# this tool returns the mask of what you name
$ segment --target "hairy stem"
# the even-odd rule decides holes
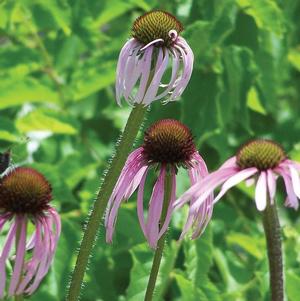
[[[159,240],[157,245],[157,249],[155,251],[153,262],[147,287],[144,301],[150,301],[152,300],[156,282],[159,270],[165,244],[165,241],[167,233],[166,231]],[[162,213],[160,221],[160,225],[164,225],[163,224],[165,220],[171,195],[172,185],[172,176],[171,172],[167,172],[165,179],[164,191],[164,200]]]
[[[262,212],[263,218],[263,225],[265,233],[267,246],[269,265],[270,281],[271,301],[284,301],[284,291],[283,268],[282,252],[281,239],[281,230],[277,212],[276,204],[275,203],[272,205],[268,202],[266,209]]]
[[[71,280],[67,298],[68,301],[75,301],[79,299],[80,292],[89,257],[93,248],[97,233],[101,223],[109,198],[117,181],[126,160],[135,140],[147,109],[142,104],[138,104],[132,111],[129,117],[121,139],[116,148],[116,152],[98,193],[89,217],[88,220],[79,251],[73,274]]]

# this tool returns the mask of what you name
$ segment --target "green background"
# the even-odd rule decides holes
[[[103,0],[27,0],[19,1],[1,0],[0,8],[0,150],[13,149],[13,164],[22,164],[36,168],[45,174],[53,186],[54,204],[62,215],[63,231],[52,269],[38,290],[29,300],[49,301],[63,300],[86,218],[113,149],[131,109],[124,101],[123,107],[117,107],[114,97],[115,70],[120,49],[130,35],[131,25],[136,17],[154,8],[164,9],[176,15],[185,26],[183,35],[194,51],[195,61],[192,79],[179,102],[163,105],[158,101],[152,105],[143,128],[162,118],[177,118],[189,126],[194,134],[198,149],[205,159],[210,170],[217,168],[224,160],[233,155],[241,143],[252,137],[271,138],[282,144],[291,158],[300,160],[300,90],[300,0],[187,0],[183,1]],[[253,200],[253,189],[242,185],[231,190],[215,208],[213,219],[202,238],[192,242],[187,238],[181,243],[176,242],[186,216],[186,208],[176,213],[173,218],[164,259],[154,300],[203,301],[242,300],[268,300],[268,267],[261,219]],[[113,245],[106,245],[102,228],[89,266],[81,301],[139,301],[143,298],[153,255],[142,234],[137,221],[135,195],[120,210]],[[287,296],[290,301],[299,301],[300,273],[300,225],[298,212],[284,207],[283,185],[279,184],[277,197],[283,229]],[[185,170],[178,174],[179,187],[177,196],[189,186]],[[36,131],[43,131],[44,135],[35,135]],[[135,145],[141,145],[141,136]]]

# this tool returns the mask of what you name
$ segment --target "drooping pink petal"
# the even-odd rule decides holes
[[[148,216],[146,226],[146,236],[150,246],[153,248],[155,248],[157,244],[159,233],[159,228],[161,215],[163,206],[164,196],[164,184],[166,171],[166,167],[161,167],[160,173],[156,182],[154,186],[151,198],[149,204]]]
[[[215,204],[218,200],[222,199],[221,198],[228,190],[234,186],[235,186],[246,179],[252,176],[259,171],[254,167],[251,168],[243,169],[228,179],[223,185],[220,192],[219,193],[215,199],[214,202]]]
[[[285,204],[288,207],[292,207],[296,210],[298,209],[299,205],[296,194],[295,193],[293,189],[292,181],[288,172],[284,168],[279,166],[279,167],[275,169],[276,172],[282,176],[284,181],[287,194],[287,198]]]
[[[236,167],[238,168],[236,161],[236,156],[234,156],[230,158],[223,163],[219,169],[221,169],[231,167]]]
[[[173,167],[171,171],[172,179],[172,186],[171,195],[168,207],[167,212],[164,223],[159,231],[158,240],[159,240],[166,231],[170,223],[173,211],[173,203],[175,202],[176,198],[176,173]]]
[[[137,212],[140,225],[145,236],[146,236],[146,226],[144,216],[144,208],[143,204],[144,190],[145,183],[147,175],[149,168],[147,168],[141,180],[138,191],[137,202]]]
[[[168,66],[169,54],[167,50],[164,53],[164,58],[161,64],[156,66],[160,66],[159,67],[156,73],[155,72],[151,82],[144,97],[143,102],[144,103],[147,105],[151,103],[154,100],[160,85],[161,81],[162,78]]]
[[[274,204],[274,200],[276,191],[276,180],[275,175],[274,175],[272,170],[268,169],[270,170],[267,170],[267,180],[269,195],[270,199],[270,203],[273,204]]]
[[[259,211],[263,211],[266,207],[267,203],[267,191],[266,172],[264,171],[262,171],[257,181],[255,192],[255,198],[256,206]]]
[[[224,182],[233,175],[237,173],[236,167],[232,167],[230,168],[226,168],[218,170],[210,174],[187,190],[180,198],[178,198],[174,204],[174,208],[180,208],[192,198],[196,198],[197,199],[193,204],[191,209],[195,212],[198,208],[213,191],[217,187]]]
[[[139,61],[139,62],[141,69],[141,78],[139,88],[135,97],[135,102],[138,103],[142,103],[144,96],[145,96],[151,70],[152,59],[153,49],[154,46],[150,46],[150,47],[146,49],[142,60]]]
[[[289,169],[292,181],[293,188],[295,193],[298,198],[300,198],[300,182],[299,175],[297,171],[293,166],[294,165],[289,165]]]
[[[146,171],[145,170],[145,164],[143,159],[141,156],[141,148],[131,153],[123,169],[111,196],[108,203],[105,220],[106,231],[106,238],[107,242],[111,242],[117,217],[117,213],[122,201],[125,199],[123,198],[133,192],[132,189],[137,187],[138,183],[136,183],[136,180],[141,180],[141,174],[138,173],[142,170]]]
[[[17,216],[16,219],[16,225],[19,237],[18,242],[16,242],[17,247],[15,260],[13,272],[10,283],[8,295],[11,296],[15,295],[17,287],[21,279],[23,273],[22,272],[23,267],[24,263],[26,247],[26,243],[27,221],[27,217],[25,216]]]
[[[28,285],[33,279],[36,273],[38,267],[40,263],[43,252],[44,252],[42,240],[42,227],[41,223],[39,219],[36,220],[35,231],[35,245],[33,249],[33,254],[31,259],[26,263],[24,276],[18,287],[17,294],[22,294],[25,292],[26,288]]]
[[[0,298],[1,300],[4,296],[4,292],[6,281],[6,262],[9,256],[16,234],[16,230],[17,226],[15,221],[14,221],[10,228],[6,241],[2,250],[2,252],[0,258]]]

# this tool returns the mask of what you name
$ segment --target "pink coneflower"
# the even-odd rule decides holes
[[[214,204],[231,188],[236,185],[245,180],[249,184],[256,183],[255,194],[255,198],[256,206],[259,211],[265,210],[267,203],[267,199],[269,198],[271,206],[274,202],[276,187],[276,181],[279,175],[283,178],[287,194],[285,205],[297,209],[299,205],[297,198],[300,198],[300,182],[299,178],[300,164],[289,159],[280,145],[270,140],[258,139],[247,143],[240,148],[235,156],[226,161],[218,170],[212,173],[196,184],[188,190],[175,202],[174,207],[179,208],[193,198],[193,203],[190,209],[190,216],[185,227],[186,231],[192,226],[192,217],[197,208],[202,205],[205,200],[219,185],[223,184],[219,193],[214,200]]]
[[[108,203],[105,225],[107,230],[106,240],[111,243],[117,216],[117,212],[122,201],[127,200],[138,187],[137,206],[137,212],[141,228],[151,247],[155,248],[158,241],[167,229],[172,215],[172,207],[176,197],[176,176],[178,168],[182,167],[187,168],[191,184],[195,183],[207,174],[207,168],[204,161],[196,149],[191,132],[187,127],[177,120],[168,119],[155,122],[145,133],[143,145],[130,154],[120,176]],[[212,213],[212,196],[208,196],[204,202],[194,214],[193,219],[195,227],[193,237],[200,235],[203,231]],[[158,177],[154,185],[151,198],[149,202],[148,218],[145,223],[143,203],[145,182],[148,172],[152,167],[159,171]],[[167,173],[171,173],[172,183],[171,197],[168,207],[166,217],[164,223],[160,226],[164,197],[164,192],[165,178]]]
[[[7,172],[0,180],[0,233],[5,233],[7,228],[6,240],[2,248],[0,258],[0,300],[4,297],[7,288],[6,296],[30,295],[36,290],[43,278],[47,273],[51,264],[56,248],[60,233],[61,227],[60,218],[56,210],[49,205],[52,198],[51,193],[51,186],[42,174],[31,168],[26,168],[20,167]],[[10,262],[12,266],[12,275],[8,277],[6,266]],[[28,229],[34,227],[33,232]]]
[[[117,102],[120,106],[122,95],[131,104],[141,103],[148,105],[153,101],[161,99],[175,100],[181,96],[188,83],[192,73],[194,56],[192,50],[184,39],[178,35],[183,29],[182,24],[172,15],[163,11],[151,11],[137,18],[133,25],[132,32],[133,37],[123,47],[120,54],[117,68],[116,95]],[[162,83],[163,77],[170,63],[172,66],[172,71],[167,83]]]

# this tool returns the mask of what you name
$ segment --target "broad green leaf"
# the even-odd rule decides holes
[[[291,49],[288,54],[288,59],[292,66],[298,70],[299,72],[300,70],[300,50],[298,49]]]
[[[286,274],[286,284],[288,300],[293,301],[298,301],[299,297],[299,290],[300,282],[299,271],[298,269],[298,273],[294,271],[288,271]]]
[[[260,1],[262,0],[236,0],[237,4],[243,9],[245,13],[253,17],[256,23],[259,28],[274,32],[275,33],[280,36],[284,33],[284,20],[283,15],[278,5],[277,5],[276,1],[270,0]]]
[[[213,243],[212,238],[213,240],[212,230],[210,226],[206,228],[206,229],[203,235],[199,239],[186,241],[184,243],[185,265],[187,272],[188,277],[196,287],[200,287],[206,278],[213,261]]]
[[[254,111],[255,111],[261,114],[266,115],[267,113],[263,106],[262,105],[260,100],[259,97],[257,90],[256,91],[255,87],[251,87],[247,94],[247,106]]]
[[[58,95],[55,91],[34,79],[30,78],[20,81],[15,81],[12,79],[1,80],[0,85],[0,110],[2,109],[25,104],[23,103],[33,102],[46,103],[44,102],[53,103],[58,103],[59,99]]]
[[[132,258],[133,262],[133,266],[131,272],[130,282],[129,286],[127,290],[126,301],[139,301],[143,299],[145,294],[146,289],[152,264],[153,257],[154,253],[149,247],[147,243],[134,246],[130,251]],[[160,301],[167,286],[172,269],[173,269],[176,257],[177,257],[178,247],[174,241],[171,246],[165,246],[164,256],[163,257],[156,285],[156,292],[157,292],[154,296],[154,301]]]
[[[231,245],[236,245],[243,249],[250,254],[258,259],[262,259],[265,255],[265,242],[263,238],[252,237],[241,233],[230,233],[226,238],[227,242]]]
[[[39,110],[35,110],[20,118],[16,121],[16,126],[20,132],[24,133],[32,131],[48,131],[55,134],[63,134],[74,135],[78,132],[73,122],[69,122],[68,118],[64,118],[60,113],[52,111]]]

